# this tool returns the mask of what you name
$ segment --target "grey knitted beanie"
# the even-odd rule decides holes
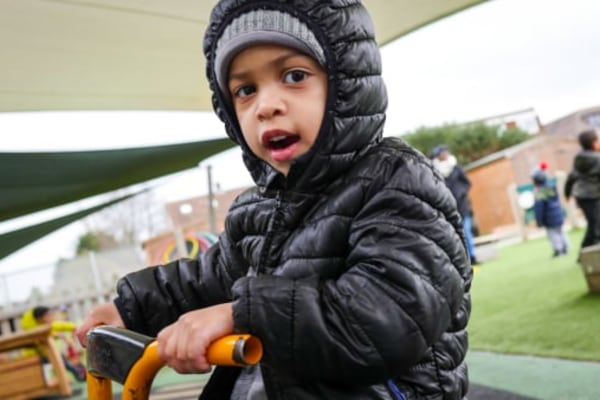
[[[224,30],[216,45],[214,68],[218,85],[225,96],[229,97],[227,83],[230,64],[234,57],[243,50],[254,45],[271,43],[293,48],[314,58],[323,66],[325,65],[325,57],[323,49],[317,40],[315,36],[303,22],[291,15],[277,10],[255,10],[241,15],[232,21]]]

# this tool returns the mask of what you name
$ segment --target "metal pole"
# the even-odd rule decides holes
[[[177,226],[176,225],[173,230],[176,245],[179,255],[180,258],[184,258],[189,256],[188,249],[187,251],[186,241],[183,233],[181,227]]]

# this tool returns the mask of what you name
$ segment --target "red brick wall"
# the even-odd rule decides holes
[[[548,164],[548,175],[554,177],[557,171],[563,171],[567,173],[571,170],[574,157],[579,150],[579,145],[575,138],[565,137],[554,137],[540,142],[534,146],[526,147],[511,156],[515,177],[517,185],[521,185],[531,183],[531,173],[534,168],[538,167],[542,160]]]
[[[470,169],[467,173],[472,182],[472,187],[469,195],[471,200],[475,219],[481,234],[491,233],[496,229],[511,226],[516,226],[517,222],[514,217],[510,198],[508,192],[512,184],[519,185],[531,183],[531,171],[538,166],[541,161],[545,161],[548,165],[548,174],[554,178],[559,170],[567,174],[571,169],[574,156],[579,150],[579,145],[575,137],[565,136],[559,137],[555,136],[543,137],[532,144],[518,147],[512,152],[507,152],[505,157],[496,160],[482,166]]]
[[[166,204],[167,213],[174,226],[183,227],[193,224],[200,227],[202,231],[209,231],[210,227],[208,201],[208,196],[200,196]],[[223,222],[230,206],[233,200],[243,191],[247,188],[239,188],[227,191],[214,193],[214,209],[216,228],[217,233],[223,231]],[[181,213],[181,207],[185,205],[191,206],[191,212],[187,214]]]
[[[166,209],[174,229],[179,229],[184,238],[193,239],[193,237],[199,233],[211,231],[210,227],[208,203],[208,196],[200,196],[166,204]],[[146,256],[147,265],[153,265],[165,263],[169,258],[173,259],[181,257],[176,244],[176,237],[174,232],[165,232],[164,234],[150,239],[143,243]],[[223,192],[214,193],[214,209],[216,232],[212,232],[217,236],[223,230],[224,222],[227,212],[233,201],[246,187]],[[181,213],[181,206],[190,207],[190,213]],[[199,250],[193,247],[192,240],[187,240],[194,251]]]
[[[480,234],[487,234],[492,233],[494,229],[501,226],[512,225],[515,223],[512,212],[511,205],[511,201],[508,195],[507,189],[515,180],[511,164],[507,158],[502,158],[477,168],[472,169],[468,171],[468,176],[472,183],[472,188],[469,194],[474,215]]]

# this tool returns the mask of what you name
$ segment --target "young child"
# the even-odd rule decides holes
[[[549,240],[553,249],[553,257],[568,254],[568,240],[562,228],[564,221],[564,211],[559,198],[556,186],[548,181],[546,173],[546,164],[542,163],[539,169],[534,170],[532,177],[534,185],[534,212],[537,225],[545,228]]]
[[[577,205],[582,211],[587,222],[587,226],[585,234],[581,244],[581,249],[600,243],[600,142],[596,130],[585,130],[578,135],[581,150],[574,158],[572,171],[568,175],[565,185],[564,193],[567,200],[573,195],[575,198]]]
[[[74,322],[57,320],[54,316],[54,312],[51,308],[44,306],[38,306],[28,310],[21,315],[20,323],[21,329],[26,330],[32,329],[40,326],[47,325],[51,325],[51,334],[58,338],[62,339],[69,349],[74,342],[72,337],[66,336],[66,334],[72,335],[76,328]],[[63,362],[67,370],[74,376],[77,381],[82,382],[86,381],[86,368],[81,362],[71,362],[65,354],[61,354]],[[41,348],[30,351],[25,350],[25,354],[39,354],[46,363],[47,357]]]
[[[184,373],[210,372],[205,355],[209,342],[233,332],[251,333],[261,339],[265,354],[256,367],[217,367],[203,390],[201,399],[463,399],[469,383],[465,361],[468,344],[466,328],[470,312],[470,287],[472,275],[459,214],[443,179],[426,158],[397,138],[381,138],[387,99],[381,72],[381,61],[371,18],[359,1],[320,0],[275,1],[221,0],[213,10],[204,41],[208,79],[214,94],[212,102],[230,137],[241,146],[245,163],[257,185],[239,196],[230,208],[220,240],[198,259],[182,259],[167,265],[148,268],[121,278],[115,302],[93,308],[77,333],[83,343],[88,329],[99,324],[110,324],[157,336],[160,357],[175,370]]]

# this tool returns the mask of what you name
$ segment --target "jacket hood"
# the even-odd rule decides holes
[[[257,185],[272,189],[285,188],[307,191],[313,191],[327,183],[352,166],[356,157],[372,145],[381,140],[387,104],[386,90],[381,74],[381,59],[378,45],[375,40],[373,23],[366,9],[359,0],[299,0],[277,1],[251,0],[221,0],[213,9],[204,40],[204,50],[207,68],[206,72],[212,95],[213,107],[218,117],[224,122],[226,131],[230,138],[241,146],[245,164]],[[323,121],[315,143],[307,153],[295,160],[286,178],[267,163],[254,156],[245,142],[233,109],[218,88],[214,65],[216,45],[223,31],[231,21],[243,13],[260,8],[283,11],[292,15],[305,23],[314,34],[323,49],[325,57],[325,68],[328,74],[328,97]]]

